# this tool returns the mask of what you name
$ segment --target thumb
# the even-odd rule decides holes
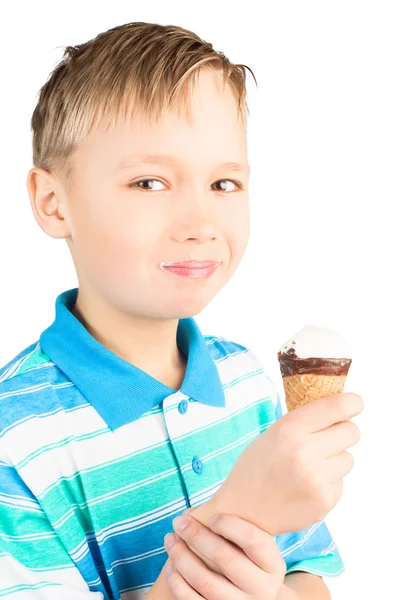
[[[190,514],[190,513],[194,511],[194,507],[192,507],[190,508],[185,510],[182,514],[182,516],[186,516]]]

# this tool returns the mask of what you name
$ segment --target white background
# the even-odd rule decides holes
[[[327,520],[347,568],[345,574],[329,582],[333,600],[373,598],[400,598],[396,557],[400,537],[399,458],[399,365],[400,325],[398,209],[399,203],[400,115],[400,23],[398,2],[375,1],[229,2],[113,2],[109,3],[87,2],[29,2],[0,5],[2,32],[0,39],[2,162],[0,217],[1,292],[0,299],[0,366],[37,339],[54,318],[54,298],[62,291],[78,285],[66,242],[45,236],[33,218],[26,187],[26,176],[32,165],[30,119],[39,89],[62,56],[63,46],[81,43],[110,27],[130,21],[147,21],[178,25],[191,29],[235,62],[247,64],[257,76],[259,89],[248,73],[249,155],[251,170],[252,242],[234,278],[197,319],[204,333],[222,335],[253,349],[282,392],[276,353],[280,345],[307,322],[337,329],[353,347],[354,357],[346,389],[362,394],[366,408],[357,421],[362,430],[362,439],[353,452],[357,462],[352,473],[346,478],[344,496]]]

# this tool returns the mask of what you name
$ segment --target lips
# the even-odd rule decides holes
[[[161,262],[160,267],[165,270],[176,276],[183,278],[200,279],[211,276],[215,272],[221,261],[197,261],[191,260],[189,261],[167,262]]]
[[[180,267],[193,269],[197,268],[201,269],[210,267],[216,265],[220,263],[220,261],[196,261],[192,260],[190,261],[166,262],[162,262],[161,265],[162,268],[167,268],[171,267],[178,268]]]

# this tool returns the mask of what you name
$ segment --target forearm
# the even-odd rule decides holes
[[[305,572],[296,572],[286,575],[279,600],[331,600],[331,596],[327,587],[323,580],[318,576]]]
[[[210,499],[199,506],[190,509],[191,516],[204,525],[210,528],[210,522],[213,517],[218,514],[231,514],[244,518],[241,514],[239,516],[236,511],[233,511],[231,506],[228,505],[216,494],[210,498]],[[246,521],[251,522],[250,518],[249,519],[247,515]]]
[[[165,565],[159,575],[159,576],[149,592],[145,596],[146,600],[174,600],[170,593],[166,582],[165,569]]]

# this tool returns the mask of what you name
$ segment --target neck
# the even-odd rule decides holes
[[[176,339],[179,320],[156,320],[121,312],[98,297],[88,297],[83,290],[79,288],[76,302],[71,311],[93,337],[105,347],[121,358],[173,389],[180,389],[183,380],[186,364],[186,357],[177,345]]]

